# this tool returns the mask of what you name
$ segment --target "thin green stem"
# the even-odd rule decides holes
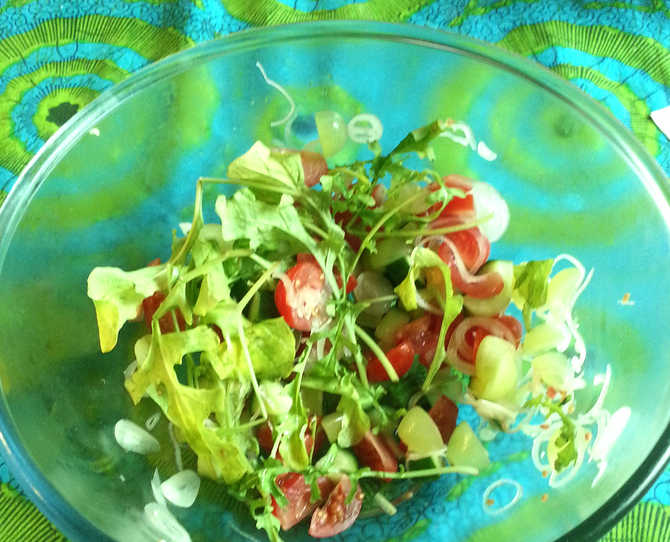
[[[238,306],[239,311],[242,312],[246,305],[250,302],[252,298],[261,287],[272,275],[279,265],[279,262],[275,262],[275,264],[266,270],[260,277],[249,289],[242,299],[239,301]]]
[[[430,469],[425,469],[412,471],[398,472],[372,471],[367,471],[360,473],[359,478],[372,478],[395,479],[404,479],[428,477],[437,476],[445,474],[463,474],[475,476],[479,474],[479,470],[473,467],[461,466],[456,466],[452,467],[441,467]]]
[[[399,380],[398,375],[393,366],[385,354],[377,344],[361,327],[356,325],[355,328],[356,333],[359,337],[372,351],[377,357],[387,373],[391,381],[396,382]]]

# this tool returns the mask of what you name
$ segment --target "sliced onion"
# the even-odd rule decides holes
[[[362,113],[352,118],[349,122],[347,126],[348,135],[351,140],[357,143],[368,144],[381,139],[383,132],[383,125],[377,116],[367,113]]]
[[[155,500],[159,504],[166,505],[166,502],[161,490],[161,482],[159,474],[157,469],[156,469],[153,477],[151,483],[152,492]]]
[[[191,542],[190,535],[166,507],[157,503],[149,503],[144,508],[144,515],[149,525],[160,534],[161,538],[164,542]]]
[[[160,486],[163,496],[171,503],[178,507],[187,508],[193,505],[197,497],[200,486],[200,478],[193,470],[182,470],[165,481]]]
[[[509,225],[510,215],[509,208],[505,200],[493,186],[485,182],[478,181],[473,183],[471,191],[474,201],[475,215],[477,219],[491,218],[481,223],[479,227],[483,234],[488,238],[490,242],[495,242],[501,238]]]
[[[521,485],[515,480],[502,478],[504,479],[497,480],[487,487],[482,496],[482,505],[485,512],[491,515],[498,515],[504,513],[517,503],[521,498],[523,493]],[[496,508],[489,504],[491,495],[497,488],[504,485],[511,485],[515,490],[514,497],[504,505]]]
[[[160,445],[157,439],[154,437],[143,428],[131,421],[126,419],[121,419],[115,424],[114,431],[115,438],[117,442],[124,450],[140,454],[157,453],[160,449]]]
[[[487,298],[492,297],[500,293],[504,287],[504,282],[501,276],[497,272],[492,272],[479,275],[473,275],[467,268],[453,242],[449,239],[445,237],[443,243],[448,247],[447,254],[447,264],[450,266],[452,282],[455,288],[461,292],[474,298]]]

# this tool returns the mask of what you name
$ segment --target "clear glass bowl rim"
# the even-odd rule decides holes
[[[539,64],[486,42],[460,35],[419,26],[363,21],[322,21],[249,29],[207,42],[176,53],[140,69],[125,80],[106,91],[67,121],[36,153],[21,173],[0,209],[0,270],[3,264],[14,232],[32,198],[55,166],[81,137],[118,106],[141,90],[157,82],[174,76],[211,59],[269,46],[275,43],[331,39],[357,39],[411,44],[471,57],[511,73],[543,89],[566,103],[615,147],[653,196],[666,221],[670,224],[670,184],[667,176],[632,133],[619,122],[607,109],[573,85]],[[69,505],[56,489],[41,474],[21,443],[3,397],[0,403],[0,448],[11,471],[26,494],[48,518],[71,540],[88,540],[113,541]],[[670,423],[646,457],[628,480],[598,509],[574,528],[561,536],[556,542],[592,541],[601,537],[643,496],[670,460]]]

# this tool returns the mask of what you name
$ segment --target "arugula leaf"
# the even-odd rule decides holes
[[[564,423],[561,428],[553,443],[558,452],[554,461],[554,468],[556,472],[560,472],[576,461],[578,456],[575,444],[576,435],[575,434],[575,426],[571,423]]]
[[[553,462],[553,467],[556,472],[560,472],[575,462],[578,456],[575,442],[576,438],[576,429],[575,424],[565,413],[561,407],[561,403],[556,403],[541,394],[528,400],[523,406],[528,408],[539,407],[548,410],[548,416],[552,414],[558,415],[562,422],[561,428],[550,440],[547,452],[549,460]]]
[[[420,388],[427,375],[427,369],[415,359],[409,371],[397,382],[384,382],[383,386],[386,392],[384,399],[384,403],[396,409],[406,409],[410,399]]]
[[[374,178],[376,179],[382,176],[391,165],[395,157],[412,152],[417,154],[421,158],[426,157],[431,160],[435,158],[434,153],[430,145],[434,139],[440,135],[447,127],[447,121],[435,120],[429,124],[410,132],[388,155],[380,156],[373,161],[372,169]]]
[[[118,334],[125,322],[136,317],[139,313],[143,299],[167,288],[167,280],[166,265],[162,264],[128,272],[112,267],[96,267],[89,275],[87,282],[87,296],[93,300],[98,324],[100,348],[103,353],[111,351],[115,346],[118,338]]]

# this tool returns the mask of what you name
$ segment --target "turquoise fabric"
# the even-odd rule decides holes
[[[0,202],[31,157],[57,128],[92,99],[138,69],[162,57],[201,42],[250,27],[319,19],[369,19],[427,25],[489,41],[539,62],[569,80],[609,108],[616,117],[632,131],[665,170],[670,174],[670,142],[649,119],[650,112],[670,104],[670,2],[662,0],[608,1],[581,2],[565,0],[377,0],[360,1],[328,0],[83,0],[64,2],[59,0],[0,0]],[[604,539],[610,542],[670,541],[670,471],[665,472],[628,516]],[[0,457],[0,540],[7,542],[55,540],[61,536],[18,493],[13,477]]]

